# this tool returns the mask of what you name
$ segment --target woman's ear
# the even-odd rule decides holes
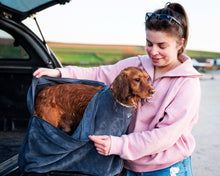
[[[181,39],[177,41],[177,48],[178,52],[180,49],[185,47],[184,42],[185,44],[185,40],[186,39],[182,38]]]

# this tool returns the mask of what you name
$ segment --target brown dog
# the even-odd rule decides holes
[[[34,114],[42,118],[56,127],[62,130],[68,134],[72,134],[75,130],[79,124],[83,116],[83,114],[88,104],[94,95],[103,87],[101,86],[94,86],[82,84],[74,84],[68,83],[66,84],[61,84],[45,87],[37,96],[35,102],[35,107]],[[133,106],[137,107],[137,105],[140,99],[144,99],[152,97],[154,93],[154,88],[150,85],[148,80],[149,78],[148,74],[143,70],[139,68],[135,67],[128,67],[121,71],[110,86],[110,90],[116,100],[124,104],[129,106]]]

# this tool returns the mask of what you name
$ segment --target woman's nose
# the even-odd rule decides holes
[[[156,46],[152,46],[150,49],[150,54],[153,56],[158,54],[159,52],[158,53],[158,48]]]

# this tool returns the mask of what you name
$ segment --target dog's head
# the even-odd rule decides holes
[[[129,100],[129,98],[135,98],[138,99],[134,101],[136,101],[140,99],[147,99],[153,96],[155,91],[154,90],[153,86],[149,83],[149,75],[143,70],[137,67],[130,67],[123,69],[110,86],[110,89],[113,94],[119,101],[123,101],[124,102]]]

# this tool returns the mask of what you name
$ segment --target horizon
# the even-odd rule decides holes
[[[51,43],[51,44],[54,43],[66,44],[79,45],[86,45],[101,46],[134,46],[141,47],[145,47],[145,45],[141,45],[129,44],[106,44],[90,43],[76,43],[62,42],[50,41],[46,41],[46,44]],[[219,53],[220,55],[220,52],[215,51],[201,50],[185,49],[185,51],[195,51],[206,52],[215,53]]]

